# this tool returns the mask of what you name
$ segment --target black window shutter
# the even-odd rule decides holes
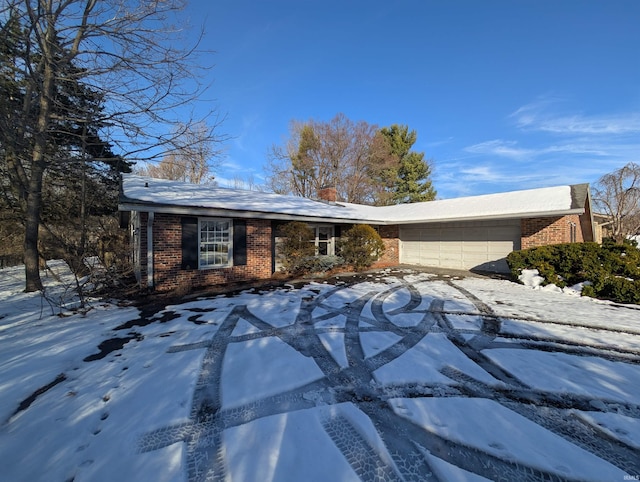
[[[119,226],[121,229],[125,229],[129,227],[130,222],[131,218],[131,211],[119,211]]]
[[[247,253],[246,230],[246,220],[235,219],[233,223],[233,264],[236,266],[247,265]]]
[[[342,227],[341,225],[336,225],[334,228],[334,235],[336,238],[340,238],[341,237]]]
[[[198,269],[199,252],[198,219],[194,217],[184,217],[181,219],[182,229],[182,269]]]

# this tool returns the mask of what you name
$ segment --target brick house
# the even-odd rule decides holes
[[[124,175],[119,210],[130,214],[134,266],[142,286],[161,290],[267,279],[278,269],[276,249],[280,225],[293,220],[307,222],[315,233],[316,253],[334,255],[336,242],[342,232],[354,224],[370,224],[378,230],[387,248],[375,267],[393,266],[403,264],[487,271],[506,271],[506,254],[514,250],[556,243],[594,241],[594,228],[588,184],[562,186],[418,203],[379,207],[337,202],[333,188],[320,190],[318,200],[251,191],[237,190],[128,175]]]

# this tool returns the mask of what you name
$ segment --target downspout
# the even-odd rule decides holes
[[[148,212],[147,229],[147,288],[153,288],[154,284],[153,275],[153,261],[154,257],[153,250],[153,232],[154,212]]]

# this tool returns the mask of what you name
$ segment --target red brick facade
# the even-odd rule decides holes
[[[194,288],[213,285],[221,285],[234,282],[247,282],[268,279],[272,277],[273,247],[272,223],[268,220],[246,219],[246,265],[201,270],[182,268],[182,231],[181,216],[161,213],[156,213],[153,225],[153,287],[159,291],[178,290],[188,291]],[[591,241],[592,236],[588,214],[582,216],[574,215],[521,219],[521,249],[560,243]],[[379,268],[399,265],[400,257],[399,226],[395,225],[379,226],[379,233],[385,245],[385,253],[371,268]],[[141,286],[147,286],[147,226],[148,214],[143,212],[140,217],[140,264]]]
[[[581,222],[581,217],[578,215],[568,215],[559,217],[530,218],[521,220],[521,249],[525,249],[547,245],[575,242],[583,242],[590,237],[584,230],[585,223]]]
[[[372,268],[379,268],[399,265],[399,259],[400,255],[399,250],[399,225],[389,225],[387,226],[380,226],[378,231],[385,245],[385,251],[382,257],[377,262],[372,265]]]
[[[179,289],[187,291],[194,288],[210,285],[218,285],[240,281],[250,281],[270,278],[272,274],[271,260],[272,252],[271,222],[266,220],[247,220],[246,231],[247,264],[242,266],[233,266],[226,268],[200,269],[190,269],[186,270],[181,268],[182,256],[182,239],[181,216],[160,213],[156,213],[153,225],[153,240],[154,258],[153,273],[154,289],[161,291]],[[147,286],[147,214],[142,212],[141,221],[141,286]]]

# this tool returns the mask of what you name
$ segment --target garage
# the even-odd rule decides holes
[[[520,219],[504,220],[426,223],[400,226],[400,263],[437,267],[460,269],[474,269],[490,271],[507,272],[508,268],[505,258],[511,252],[520,248],[521,231]]]

